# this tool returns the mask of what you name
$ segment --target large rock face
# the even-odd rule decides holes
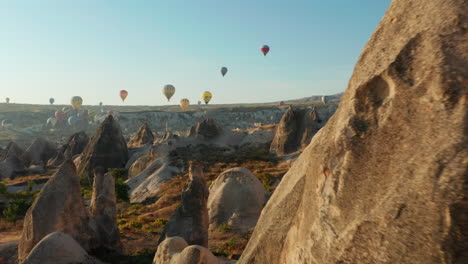
[[[276,153],[281,155],[293,153],[297,151],[302,150],[308,145],[313,137],[321,127],[322,121],[319,117],[316,109],[294,109],[290,106],[282,118],[277,128],[275,136],[271,145],[270,150],[275,151]]]
[[[102,262],[88,255],[86,251],[70,236],[64,233],[58,232],[54,232],[43,238],[33,249],[29,255],[22,264],[38,264],[49,263],[72,264],[76,263],[85,264],[101,264]]]
[[[206,247],[208,246],[208,220],[207,201],[209,192],[203,177],[203,172],[201,168],[191,164],[189,174],[190,182],[186,190],[182,194],[182,200],[180,205],[176,210],[169,221],[166,225],[163,233],[158,243],[160,243],[167,237],[179,236],[183,238],[191,245],[200,245]]]
[[[73,134],[68,140],[68,141],[65,146],[65,149],[63,153],[66,159],[71,159],[75,156],[82,153],[86,147],[89,142],[89,138],[86,133],[84,131]]]
[[[47,235],[53,232],[63,232],[68,234],[80,243],[85,249],[89,249],[94,232],[89,223],[89,214],[83,203],[80,190],[80,184],[75,167],[71,161],[66,161],[59,169],[49,180],[40,193],[24,218],[24,226],[18,249],[20,260],[24,260],[35,245],[43,238]]]
[[[115,190],[115,183],[111,174],[109,173],[104,174],[104,168],[97,168],[95,171],[94,178],[93,191],[90,208],[91,215],[94,219],[97,229],[96,235],[99,241],[100,249],[96,249],[102,252],[121,252],[122,248],[119,232],[117,225],[117,210]]]
[[[468,50],[468,5],[462,0],[394,0],[358,61],[346,92],[336,113],[325,127],[321,129],[284,178],[263,210],[255,231],[238,263],[318,263],[420,263],[468,263],[468,207],[466,121],[467,106]]]
[[[138,131],[136,135],[131,138],[128,144],[128,147],[140,147],[148,144],[152,144],[154,140],[154,137],[148,122],[144,122],[143,124]]]
[[[24,153],[22,157],[24,161],[26,166],[29,166],[33,164],[47,164],[48,160],[56,155],[57,150],[56,146],[52,143],[43,138],[36,138],[33,142]]]
[[[126,142],[122,134],[119,124],[113,119],[112,115],[109,115],[101,125],[96,134],[89,143],[85,149],[80,160],[79,167],[79,175],[83,175],[91,178],[93,174],[93,168],[102,167],[106,170],[110,168],[121,168],[125,167],[128,157],[128,151]]]
[[[237,231],[244,232],[255,226],[266,201],[266,192],[262,184],[256,176],[251,173],[248,169],[238,167],[226,171],[219,175],[209,188],[208,211],[209,213],[210,231],[221,225],[227,224]]]

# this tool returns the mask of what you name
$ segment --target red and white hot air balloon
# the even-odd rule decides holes
[[[267,55],[270,50],[270,47],[268,45],[264,45],[262,46],[261,46],[260,50],[264,55],[265,56]]]
[[[126,97],[127,99],[128,93],[126,90],[121,90],[120,92],[120,96],[123,102],[124,100],[125,102]]]
[[[56,111],[55,113],[55,117],[59,120],[63,120],[64,119],[66,114],[62,111]]]

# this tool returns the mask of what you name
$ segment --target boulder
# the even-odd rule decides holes
[[[28,257],[21,264],[41,264],[46,263],[69,264],[101,264],[102,262],[88,255],[86,251],[82,248],[78,242],[73,239],[70,235],[60,232],[53,232],[44,237],[32,250]]]
[[[468,25],[466,0],[394,0],[361,54],[337,112],[319,132],[284,177],[263,210],[254,232],[238,263],[308,263],[313,264],[344,263],[391,263],[410,264],[468,263],[468,184],[466,128],[468,64]]]
[[[190,163],[189,176],[190,181],[188,186],[182,194],[182,199],[181,203],[169,220],[164,229],[163,233],[160,238],[159,243],[168,237],[179,236],[185,239],[189,245],[200,245],[206,247],[208,246],[208,227],[209,223],[208,219],[207,202],[209,192],[204,179],[202,168]]]
[[[79,163],[78,171],[80,176],[83,175],[92,178],[93,174],[93,168],[102,167],[106,170],[110,168],[124,168],[128,159],[128,149],[120,127],[117,121],[116,122],[110,114],[101,125],[96,134],[85,148]]]
[[[322,120],[318,116],[318,114],[315,108],[311,109],[293,109],[290,105],[288,109],[284,114],[277,128],[275,136],[271,145],[270,150],[275,152],[280,155],[284,155],[303,150],[308,145],[313,137],[321,127]]]
[[[96,224],[97,230],[96,234],[100,249],[95,249],[102,252],[121,252],[122,248],[120,240],[119,230],[117,226],[117,210],[115,188],[115,184],[114,179],[110,173],[104,174],[104,169],[102,168],[95,169],[94,178],[92,198],[91,199],[90,212]]]
[[[85,207],[81,196],[79,179],[76,173],[76,169],[71,161],[66,161],[52,177],[51,177],[27,212],[25,217],[23,230],[18,248],[19,256],[19,261],[24,260],[29,253],[36,244],[47,235],[53,232],[63,232],[73,237],[83,248],[88,249],[92,246],[91,241],[95,232],[89,222],[89,215],[88,211]]]
[[[72,159],[75,155],[82,154],[82,153],[86,147],[89,142],[89,138],[87,134],[83,131],[82,131],[72,135],[68,140],[66,144],[64,149],[64,153],[65,159]]]
[[[201,246],[195,245],[189,246],[185,240],[181,237],[175,236],[166,239],[160,244],[153,260],[153,264],[194,264],[198,263],[211,264],[220,264],[225,262],[220,260],[213,255],[208,249]]]
[[[42,162],[39,164],[31,165],[27,170],[29,174],[41,174],[45,172],[46,170],[45,166]]]
[[[149,126],[148,122],[145,121],[138,131],[136,135],[134,136],[129,140],[128,147],[140,147],[149,144],[153,144],[154,138],[154,136]]]
[[[56,155],[57,150],[56,146],[52,143],[43,138],[36,138],[33,142],[24,153],[22,156],[26,166],[37,164],[47,164],[48,160]]]
[[[12,241],[10,242],[0,243],[0,263],[5,264],[15,264],[17,263],[18,253],[18,249],[17,251],[18,245],[18,241]]]
[[[215,230],[219,225],[228,224],[235,231],[243,232],[247,231],[255,226],[266,201],[266,191],[259,179],[246,168],[237,167],[228,170],[219,175],[209,188],[208,209],[209,216],[210,230]]]
[[[222,134],[223,130],[222,129],[214,119],[206,119],[201,122],[199,122],[194,126],[191,128],[188,134],[189,137],[197,137],[195,138],[201,137],[205,139],[212,139]]]

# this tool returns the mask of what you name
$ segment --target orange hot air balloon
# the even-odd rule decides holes
[[[120,96],[123,102],[124,100],[125,102],[126,97],[127,99],[128,93],[126,90],[121,90],[120,92]]]
[[[183,111],[186,111],[188,108],[190,104],[190,101],[188,99],[184,98],[185,99],[181,99],[180,102],[180,106]]]

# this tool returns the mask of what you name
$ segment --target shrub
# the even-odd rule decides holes
[[[108,171],[116,180],[119,179],[125,180],[127,177],[127,173],[125,169],[123,168],[109,168]]]
[[[219,226],[218,229],[225,232],[228,232],[232,230],[231,226],[228,224],[223,224]]]
[[[18,219],[24,217],[24,216],[29,208],[31,206],[32,202],[24,199],[18,198],[10,200],[10,201],[7,207],[3,210],[3,214],[7,222],[11,222],[15,223]]]
[[[115,182],[115,188],[116,196],[117,200],[125,202],[129,202],[129,197],[128,192],[130,189],[130,187],[126,184],[125,184],[123,179],[121,178],[117,178]]]
[[[7,194],[8,194],[6,185],[3,181],[1,182],[0,183],[0,195],[2,195],[7,196]]]
[[[32,192],[34,184],[34,181],[29,181],[27,185],[27,190],[28,192]]]

